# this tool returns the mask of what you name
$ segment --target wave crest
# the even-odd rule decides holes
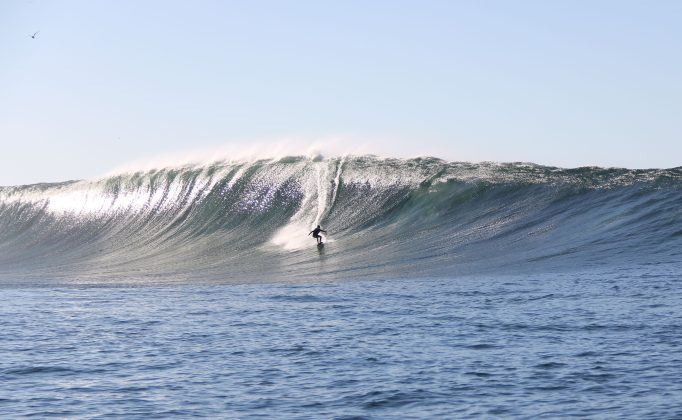
[[[360,278],[370,276],[424,275],[435,276],[498,270],[542,270],[637,260],[672,259],[679,254],[682,224],[679,213],[682,173],[681,169],[643,170],[591,168],[563,169],[522,163],[508,164],[447,162],[436,158],[384,159],[371,156],[320,158],[292,156],[284,158],[235,162],[218,162],[198,167],[170,168],[110,176],[99,180],[0,188],[0,281],[19,281],[24,278],[103,282],[128,280],[143,281],[244,281],[312,278]],[[319,252],[307,233],[318,223],[330,232],[327,247]]]

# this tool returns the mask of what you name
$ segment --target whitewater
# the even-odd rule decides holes
[[[682,361],[678,350],[682,344],[682,169],[560,168],[529,163],[453,162],[435,158],[387,158],[370,155],[295,156],[252,158],[130,169],[87,180],[0,187],[0,410],[0,417],[133,418],[566,418],[677,418],[682,416]],[[318,224],[328,232],[323,249],[307,234]]]

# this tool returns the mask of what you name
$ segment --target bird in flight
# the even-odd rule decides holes
[[[32,35],[29,36],[33,39],[37,38],[36,37],[36,35],[40,32],[38,31],[37,31]]]

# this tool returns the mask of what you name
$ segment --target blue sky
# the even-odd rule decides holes
[[[682,165],[682,1],[220,1],[5,1],[0,6],[0,185],[94,177],[123,164],[164,155],[289,138],[303,143],[335,138],[370,146],[377,153],[396,156],[433,155],[452,160],[528,161],[568,167],[586,165],[638,167],[670,167]]]

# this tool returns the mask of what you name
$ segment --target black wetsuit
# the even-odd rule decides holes
[[[318,243],[322,242],[321,241],[320,231],[321,232],[325,232],[326,234],[326,231],[318,227],[319,228],[315,228],[311,233],[312,233],[314,238],[318,239]]]

